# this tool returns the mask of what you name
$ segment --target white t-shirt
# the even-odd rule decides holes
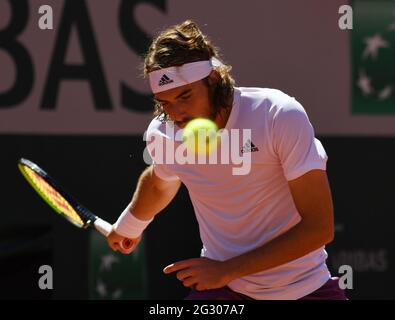
[[[251,167],[249,173],[244,175],[232,175],[233,164],[198,164],[162,163],[164,158],[159,158],[159,152],[153,150],[152,144],[147,142],[148,150],[153,160],[155,174],[165,180],[180,179],[188,189],[199,225],[200,235],[203,245],[202,256],[213,259],[223,261],[261,246],[290,229],[301,220],[292,198],[287,181],[292,180],[314,169],[326,170],[327,155],[320,141],[314,137],[314,130],[302,105],[293,98],[278,90],[263,88],[235,88],[232,110],[225,129],[251,129],[251,140],[240,149],[249,154]],[[323,285],[331,276],[325,263],[327,254],[323,247],[298,259],[274,268],[246,276],[232,281],[227,285],[233,290],[257,299],[297,299],[314,291]],[[165,124],[154,118],[147,129],[147,140],[158,139],[165,143],[164,154],[174,151],[181,143],[165,129]],[[175,132],[182,130],[174,126]]]

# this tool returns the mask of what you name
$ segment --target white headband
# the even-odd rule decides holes
[[[208,76],[213,69],[213,67],[218,66],[222,64],[219,60],[213,57],[209,60],[187,63],[181,66],[172,67],[160,69],[149,73],[149,80],[151,89],[154,94],[188,84],[202,79]]]

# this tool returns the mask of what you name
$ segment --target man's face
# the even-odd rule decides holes
[[[204,80],[200,80],[192,83],[155,94],[155,100],[162,104],[164,111],[168,114],[170,119],[180,128],[184,128],[188,121],[198,117],[208,118],[215,121],[215,116],[213,113],[213,107],[211,101],[208,87],[204,82]]]

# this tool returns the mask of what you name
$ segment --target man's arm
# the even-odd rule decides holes
[[[133,213],[134,217],[141,221],[149,221],[168,205],[177,193],[181,184],[180,180],[172,181],[166,181],[161,179],[155,174],[152,166],[148,166],[140,176],[128,210],[127,215]],[[122,249],[119,244],[123,241],[125,237],[117,233],[113,226],[113,231],[108,235],[107,240],[110,247],[115,251],[119,250],[123,253],[131,253],[136,247],[141,240],[141,236],[134,239],[134,245],[129,250]]]
[[[130,208],[136,218],[143,220],[149,220],[166,207],[176,195],[179,189],[181,184],[180,180],[172,181],[167,181],[163,180],[156,175],[155,174],[152,166],[150,166],[144,170],[139,179],[132,199]]]
[[[327,176],[325,171],[321,170],[313,170],[290,182],[289,183],[290,190],[297,209],[301,217],[301,221],[288,231],[264,245],[252,251],[231,259],[227,261],[230,276],[234,279],[250,274],[269,269],[286,263],[301,257],[319,248],[332,241],[334,237],[333,207],[331,193]]]
[[[332,241],[334,236],[333,208],[331,194],[326,172],[322,170],[313,170],[289,182],[289,187],[297,209],[301,217],[301,221],[291,229],[262,246],[251,251],[222,262],[212,260],[204,258],[191,259],[178,262],[165,268],[164,273],[178,271],[177,278],[183,282],[185,286],[196,286],[197,291],[221,287],[233,280],[247,275],[273,268],[299,258],[319,248]]]

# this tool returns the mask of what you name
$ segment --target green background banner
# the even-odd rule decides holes
[[[354,13],[354,24],[352,34],[352,88],[353,92],[352,97],[352,112],[355,114],[391,114],[395,113],[395,9],[395,1],[385,1],[354,1],[353,5]]]
[[[139,245],[133,253],[129,255],[124,255],[118,252],[111,251],[106,241],[99,233],[91,232],[90,253],[90,299],[104,299],[108,300],[117,299],[147,299],[147,270],[144,245],[144,240],[141,241]]]

